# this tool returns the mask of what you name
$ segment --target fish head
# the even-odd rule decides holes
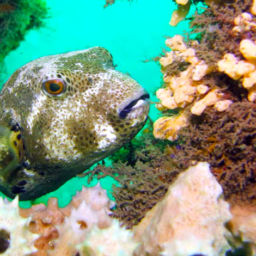
[[[100,47],[95,47],[87,50],[72,52],[40,58],[29,63],[14,73],[1,91],[2,106],[5,111],[2,118],[2,123],[8,123],[20,127],[24,149],[22,153],[23,159],[23,166],[14,171],[14,175],[8,175],[8,186],[13,188],[22,181],[26,181],[21,191],[17,189],[22,199],[37,197],[54,189],[73,176],[82,172],[93,164],[109,155],[133,138],[144,125],[149,111],[148,95],[142,87],[129,76],[118,71],[114,67],[111,54],[105,49]],[[12,195],[16,193],[7,193]]]

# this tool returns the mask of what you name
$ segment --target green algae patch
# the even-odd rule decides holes
[[[36,0],[32,1],[28,0],[5,0],[0,2],[0,36],[1,40],[0,47],[0,63],[2,62],[9,52],[17,48],[22,40],[23,40],[25,35],[28,30],[41,27],[44,23],[44,20],[47,16],[47,11],[46,3],[41,0]]]

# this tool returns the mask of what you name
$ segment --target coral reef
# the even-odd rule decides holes
[[[29,225],[30,231],[41,235],[35,242],[35,246],[39,250],[33,255],[37,256],[52,255],[71,255],[75,249],[75,245],[83,241],[83,236],[93,225],[97,225],[102,228],[110,226],[111,220],[109,216],[108,216],[111,203],[107,197],[106,193],[99,185],[90,189],[83,188],[81,192],[78,192],[67,207],[63,208],[58,208],[58,203],[56,198],[51,198],[48,203],[47,207],[42,204],[36,205],[29,209],[20,209],[21,216],[26,217],[32,217]],[[67,245],[65,248],[62,243],[64,243],[69,242],[72,246]]]
[[[43,20],[47,17],[47,12],[46,3],[42,0],[31,1],[27,0],[4,0],[0,2],[0,36],[1,40],[0,49],[0,62],[2,62],[5,56],[12,50],[18,47],[21,40],[23,40],[25,35],[27,31],[33,28],[40,28],[43,24]]]
[[[246,255],[255,255],[255,249],[255,232],[253,228],[255,219],[252,209],[255,209],[256,197],[256,163],[255,159],[256,150],[255,146],[256,126],[256,78],[255,74],[256,42],[256,34],[255,1],[246,0],[240,1],[204,1],[208,6],[203,13],[196,13],[190,23],[194,40],[190,39],[185,43],[181,35],[166,40],[166,44],[173,50],[160,59],[160,62],[164,76],[164,88],[160,88],[156,93],[161,102],[157,104],[158,109],[163,112],[165,116],[158,119],[154,124],[154,137],[161,139],[167,139],[171,141],[179,139],[180,148],[168,146],[165,152],[173,157],[173,167],[176,172],[181,172],[198,161],[210,162],[211,170],[221,185],[225,198],[231,205],[231,211],[234,217],[230,223],[231,230],[239,238],[235,243],[247,240],[250,245]],[[178,14],[174,11],[171,24],[175,25],[181,19],[185,17],[185,13]],[[181,5],[190,5],[189,1],[176,2]],[[170,115],[170,110],[179,110],[177,115]]]
[[[247,0],[243,1],[207,1],[208,6],[203,13],[196,13],[191,22],[192,34],[196,34],[196,40],[189,39],[186,43],[180,35],[166,41],[167,45],[173,50],[160,59],[165,85],[157,91],[157,97],[161,100],[157,107],[165,114],[154,123],[154,136],[160,139],[177,140],[178,144],[167,143],[159,150],[158,141],[143,134],[141,138],[137,138],[140,143],[131,155],[123,154],[125,159],[118,163],[114,163],[113,168],[102,166],[95,168],[92,174],[100,176],[111,175],[119,181],[122,186],[114,188],[114,195],[116,199],[116,208],[112,214],[130,228],[140,222],[148,211],[163,197],[176,176],[198,161],[204,161],[209,162],[212,172],[222,186],[224,197],[233,207],[250,208],[255,206],[256,198],[255,184],[256,180],[255,165],[256,107],[254,101],[254,67],[255,20],[252,1]],[[246,240],[250,231],[245,235],[239,228],[239,224],[234,224],[230,225],[237,228],[232,231],[241,235],[242,239]],[[232,64],[223,62],[225,55],[235,59]],[[255,239],[250,237],[249,243],[255,243]],[[158,154],[152,153],[154,148]],[[253,255],[252,251],[245,255]]]
[[[85,188],[76,194],[68,206],[59,209],[56,199],[51,198],[47,207],[41,204],[35,205],[29,209],[19,209],[17,197],[12,203],[2,203],[0,213],[0,223],[1,227],[0,238],[1,244],[0,248],[2,255],[26,255],[37,256],[41,255],[68,256],[74,255],[87,256],[117,256],[121,255],[128,256],[146,255],[151,256],[170,255],[203,255],[214,256],[225,255],[226,251],[231,249],[229,242],[234,249],[248,244],[253,251],[255,248],[254,240],[255,236],[255,213],[253,208],[251,212],[236,208],[230,210],[234,216],[232,220],[228,202],[223,201],[222,189],[211,172],[208,163],[201,162],[180,174],[173,184],[169,185],[168,191],[163,199],[149,211],[141,222],[130,230],[120,226],[120,222],[116,219],[111,217],[112,213],[113,203],[107,198],[106,193],[99,185],[91,188]],[[250,219],[247,223],[244,219],[250,215]],[[230,232],[227,227],[233,232]]]
[[[43,204],[35,205],[29,209],[20,209],[20,215],[27,218],[28,225],[30,232],[40,235],[35,241],[34,246],[38,250],[31,255],[35,256],[42,256],[51,255],[58,256],[82,255],[104,255],[119,256],[123,249],[126,254],[121,255],[132,255],[131,252],[137,247],[137,243],[133,238],[131,232],[120,226],[119,221],[110,217],[111,211],[113,204],[108,198],[105,191],[98,185],[92,188],[84,188],[74,196],[69,205],[64,208],[59,209],[57,199],[53,198],[50,199],[47,207]],[[101,240],[105,243],[95,246],[95,243]],[[18,220],[21,217],[16,216]],[[102,251],[103,247],[104,253]]]
[[[135,235],[142,243],[136,250],[136,255],[140,256],[147,255],[158,255],[162,251],[161,255],[178,255],[182,256],[191,255],[203,255],[220,256],[225,254],[229,247],[226,237],[231,236],[224,225],[231,217],[228,204],[221,198],[222,191],[221,187],[213,176],[207,163],[199,163],[195,166],[190,168],[178,176],[174,183],[169,187],[168,191],[163,200],[147,213],[145,218],[134,229]]]
[[[190,25],[192,29],[192,32],[196,34],[196,38],[199,42],[199,44],[193,46],[199,58],[204,60],[213,70],[217,70],[217,62],[227,53],[232,53],[238,57],[242,57],[239,48],[241,40],[248,38],[254,40],[256,39],[255,32],[255,27],[248,24],[248,22],[244,21],[244,15],[249,17],[252,4],[252,0],[244,0],[242,1],[237,0],[233,1],[207,1],[208,8],[203,13],[195,15]],[[251,24],[255,23],[255,17],[251,15],[252,19],[250,21]],[[240,32],[237,28],[239,22]],[[191,40],[188,44],[192,44]]]
[[[223,187],[225,198],[234,204],[241,202],[255,204],[256,193],[255,186],[256,179],[255,166],[255,156],[256,150],[254,146],[255,136],[255,124],[256,120],[255,111],[256,88],[255,83],[255,56],[256,46],[255,19],[252,5],[252,1],[231,1],[225,2],[207,1],[208,7],[203,13],[195,15],[191,23],[192,31],[197,34],[197,41],[189,39],[186,45],[180,35],[167,40],[166,44],[173,50],[159,60],[164,74],[165,87],[158,90],[156,94],[160,101],[158,108],[164,112],[174,109],[181,109],[178,115],[162,117],[154,123],[154,134],[156,138],[172,140],[181,139],[181,150],[169,148],[170,154],[175,154],[176,160],[184,162],[178,167],[181,171],[190,166],[193,161],[206,161],[210,163],[214,174]]]
[[[186,255],[206,255],[210,256],[225,255],[252,256],[256,254],[256,218],[255,214],[256,196],[256,87],[255,83],[256,33],[256,1],[247,0],[221,1],[204,1],[208,6],[203,13],[196,13],[190,23],[196,39],[185,42],[181,36],[175,36],[165,42],[173,50],[160,59],[165,84],[156,93],[161,102],[156,105],[164,114],[153,125],[149,125],[142,134],[112,156],[113,167],[99,165],[89,172],[91,176],[101,178],[109,175],[119,181],[119,186],[114,187],[113,192],[116,202],[115,206],[107,197],[106,192],[98,185],[93,188],[85,188],[75,196],[68,206],[60,209],[56,199],[51,198],[47,206],[40,204],[28,209],[20,209],[20,217],[17,210],[17,203],[7,204],[0,210],[0,217],[5,216],[5,207],[14,211],[13,218],[30,232],[27,241],[13,240],[20,244],[26,242],[24,247],[29,249],[33,256],[57,255],[104,256],[131,255],[135,256]],[[171,24],[174,25],[186,16],[191,4],[200,1],[178,0],[179,8],[173,15]],[[3,245],[0,250],[11,250],[13,242],[7,227],[0,229],[0,241]],[[108,4],[116,2],[111,0]],[[16,230],[10,232],[15,234]]]
[[[252,40],[248,39],[243,39],[240,43],[239,49],[243,56],[247,60],[238,60],[234,55],[230,53],[226,53],[223,57],[223,59],[218,62],[218,71],[226,73],[230,77],[235,80],[240,79],[242,86],[248,90],[248,101],[254,102],[256,98],[256,87],[254,86],[256,82],[256,67],[255,63],[256,55],[256,44]]]
[[[223,187],[225,198],[236,203],[238,201],[253,204],[256,202],[255,179],[255,172],[256,164],[255,160],[256,154],[255,144],[256,134],[256,104],[246,101],[233,103],[225,113],[217,113],[212,109],[207,110],[202,116],[192,116],[190,120],[190,126],[182,130],[180,134],[184,142],[181,146],[181,150],[177,151],[170,148],[170,152],[176,154],[177,161],[183,161],[185,168],[189,166],[194,160],[199,161],[208,161],[211,165],[212,170],[216,177]]]
[[[33,256],[47,256],[47,250],[54,250],[54,242],[53,244],[54,239],[58,238],[59,236],[56,226],[64,222],[64,218],[69,215],[65,214],[65,209],[60,209],[58,206],[58,202],[56,198],[50,198],[48,202],[48,207],[43,204],[34,205],[29,209],[20,209],[20,214],[22,217],[31,218],[31,220],[29,223],[29,229],[32,233],[36,233],[40,235],[36,240],[34,244],[38,251],[33,254]]]
[[[129,231],[124,228],[120,228],[120,224],[117,220],[113,220],[112,225],[104,229],[101,229],[96,226],[95,225],[93,229],[84,241],[84,242],[76,246],[81,256],[129,256],[133,255],[133,252],[138,245],[134,240],[132,231]]]
[[[120,185],[113,188],[113,195],[115,199],[116,206],[113,210],[113,216],[119,219],[126,227],[130,228],[139,223],[146,213],[149,210],[158,202],[163,198],[170,184],[180,171],[174,168],[173,160],[169,155],[164,152],[167,145],[171,145],[172,143],[158,140],[153,137],[151,124],[148,125],[142,134],[134,139],[121,150],[113,155],[113,167],[107,167],[103,165],[99,165],[92,170],[89,177],[96,177],[100,179],[106,176],[111,176],[118,181]]]
[[[248,244],[247,245],[248,255],[256,255],[256,205],[252,206],[250,205],[246,207],[244,206],[235,205],[231,210],[232,218],[228,224],[229,227],[233,234],[236,238],[235,242],[237,247],[241,246],[241,241],[243,241]]]
[[[34,246],[34,242],[39,235],[32,234],[29,230],[29,226],[30,218],[25,219],[25,218],[20,217],[19,213],[18,202],[18,197],[10,203],[4,201],[1,197],[0,202],[0,207],[1,211],[0,218],[0,253],[7,256],[20,255],[27,255],[36,251],[36,249]]]
[[[102,229],[108,228],[112,223],[112,219],[109,217],[111,205],[111,203],[106,194],[106,191],[101,188],[100,185],[98,185],[91,189],[83,189],[78,197],[83,198],[83,200],[78,204],[79,200],[75,198],[71,204],[71,210],[67,217],[66,217],[61,225],[57,226],[57,230],[59,235],[58,239],[54,243],[54,249],[49,255],[71,255],[76,252],[75,245],[83,242],[86,237],[94,227],[98,227]],[[72,209],[72,206],[79,204],[77,208]],[[67,246],[63,248],[63,244],[67,244]]]
[[[161,88],[155,93],[160,100],[160,103],[156,106],[161,110],[182,108],[185,110],[180,113],[178,119],[176,116],[165,119],[161,118],[154,123],[154,134],[156,138],[173,140],[177,139],[177,134],[180,129],[187,126],[188,122],[189,112],[194,115],[201,115],[208,106],[213,106],[218,111],[224,111],[232,104],[232,100],[227,98],[226,94],[215,84],[209,84],[204,78],[211,70],[204,60],[200,60],[196,55],[195,49],[186,46],[181,36],[178,35],[174,37],[166,40],[166,44],[173,50],[165,55],[167,56],[161,58],[160,61],[164,75],[165,88]],[[174,123],[172,126],[165,123]],[[177,66],[175,71],[174,66]]]

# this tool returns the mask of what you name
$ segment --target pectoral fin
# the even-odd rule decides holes
[[[23,143],[20,130],[14,129],[16,130],[13,130],[7,127],[0,125],[0,179],[2,182],[6,182],[15,169],[22,163],[24,156],[24,150]]]

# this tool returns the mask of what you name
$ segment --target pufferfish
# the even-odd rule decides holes
[[[146,121],[149,109],[148,94],[137,82],[127,75],[115,70],[111,55],[105,48],[96,47],[85,50],[72,52],[39,58],[27,64],[16,71],[5,84],[0,94],[0,190],[8,196],[12,198],[19,194],[20,201],[34,199],[56,189],[69,179],[84,171],[95,163],[109,155],[133,138],[144,125]]]

